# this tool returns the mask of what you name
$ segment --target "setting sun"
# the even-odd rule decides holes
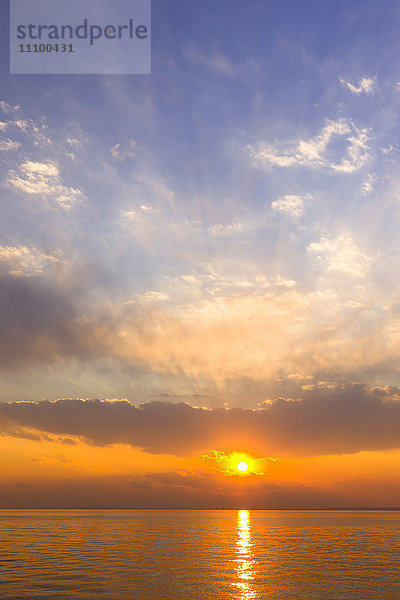
[[[239,477],[243,475],[254,475],[259,476],[266,475],[276,463],[279,463],[279,459],[275,457],[255,457],[242,451],[235,451],[230,453],[226,453],[221,450],[212,450],[209,455],[203,455],[202,459],[208,466],[212,470],[218,471],[221,475]]]

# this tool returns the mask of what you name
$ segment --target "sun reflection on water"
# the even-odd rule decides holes
[[[236,568],[237,580],[232,584],[239,590],[238,600],[251,600],[256,598],[256,593],[251,582],[255,577],[255,566],[256,562],[253,557],[253,545],[251,537],[251,528],[249,511],[245,510],[238,510],[236,529],[237,534],[236,545]]]

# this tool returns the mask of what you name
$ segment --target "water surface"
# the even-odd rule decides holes
[[[269,598],[275,600],[400,600],[400,512],[334,511],[249,511],[93,510],[0,510],[0,597],[9,600],[60,599],[65,600],[137,600],[141,599],[164,600],[248,600]]]

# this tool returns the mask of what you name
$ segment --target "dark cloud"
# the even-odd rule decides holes
[[[87,317],[78,310],[72,296],[43,276],[22,277],[3,272],[0,275],[0,361],[2,368],[29,366],[39,363],[47,363],[73,355],[78,357],[95,356],[100,352],[107,333],[106,327],[98,325],[94,317]]]
[[[0,403],[0,419],[4,419],[4,432],[21,434],[21,428],[45,433],[80,437],[89,443],[102,446],[117,443],[128,444],[154,454],[194,455],[211,449],[247,451],[262,456],[298,456],[349,453],[365,450],[382,450],[400,447],[400,388],[370,388],[357,383],[349,385],[319,385],[304,391],[301,399],[279,399],[265,403],[257,410],[236,408],[230,409],[213,409],[195,408],[185,403],[148,402],[137,407],[126,401],[107,401],[63,399],[56,401]]]

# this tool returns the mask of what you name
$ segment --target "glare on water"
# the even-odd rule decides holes
[[[251,582],[255,576],[255,561],[253,557],[251,533],[250,515],[248,510],[239,510],[237,516],[236,533],[237,531],[236,546],[236,569],[237,581],[232,583],[239,591],[238,600],[250,600],[256,598],[256,593]]]

